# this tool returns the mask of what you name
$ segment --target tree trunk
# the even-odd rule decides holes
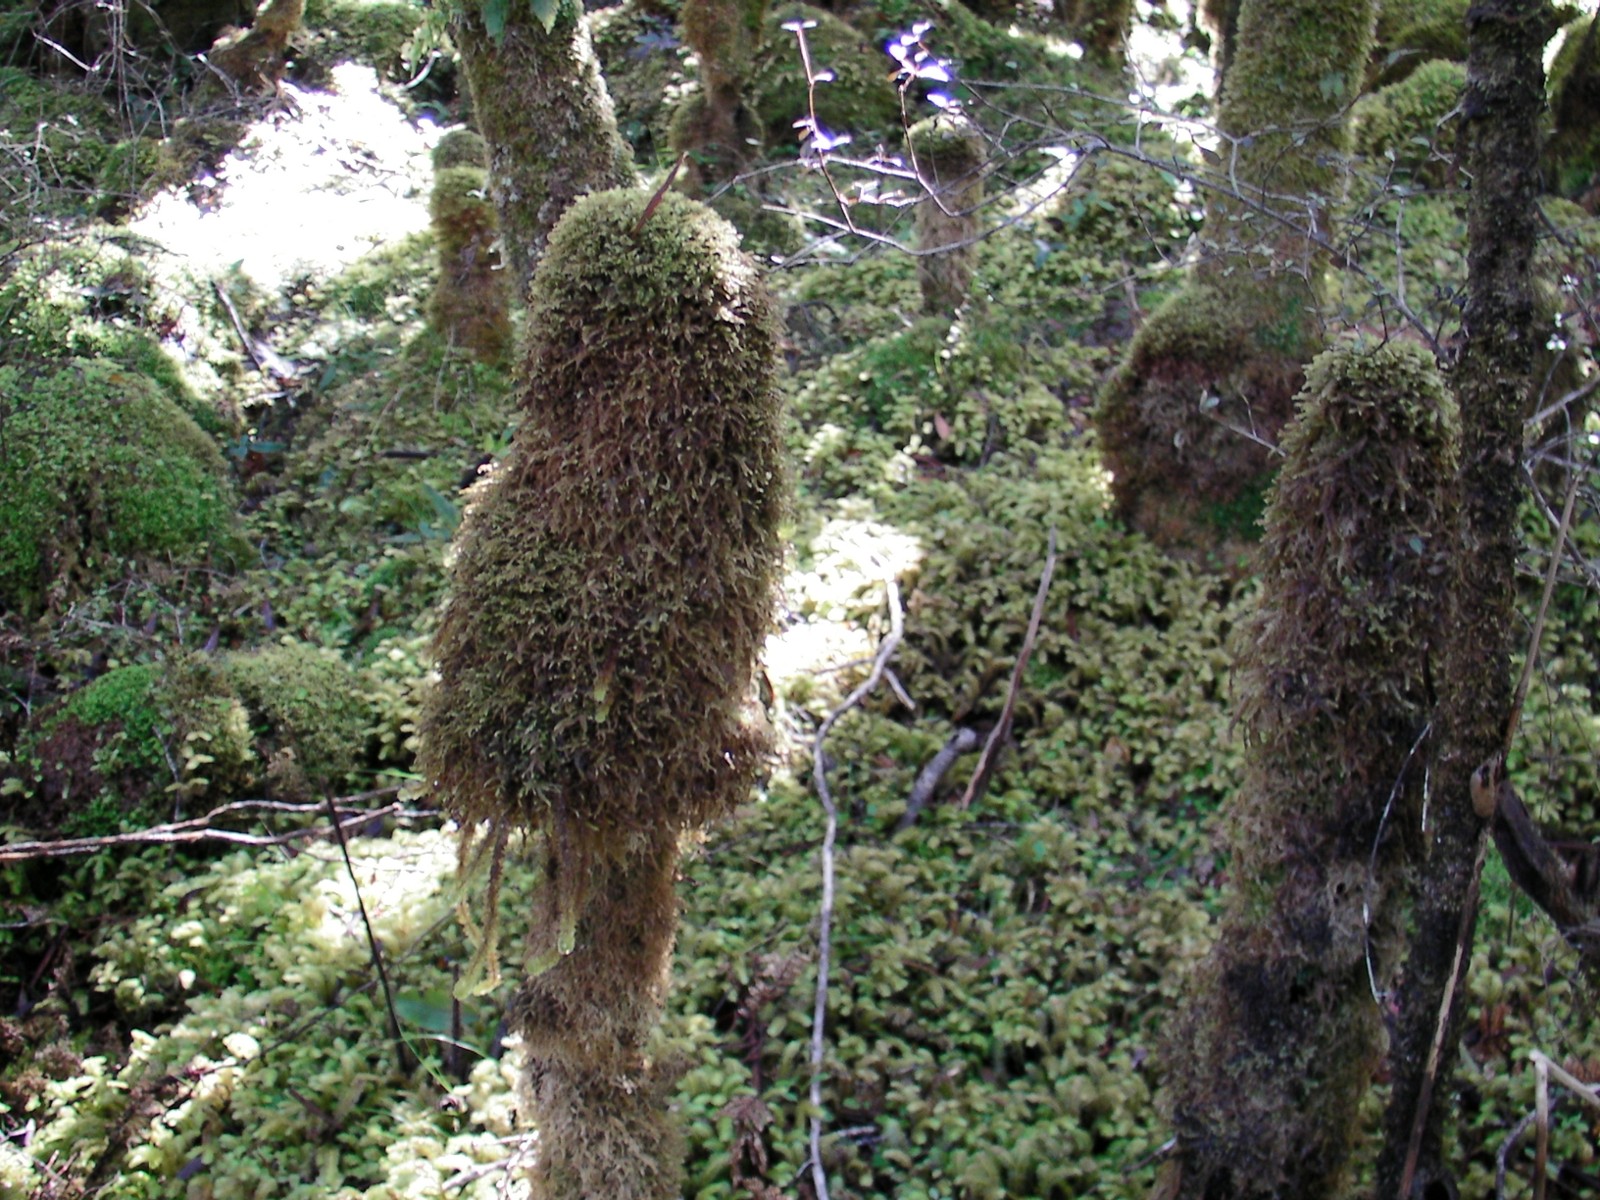
[[[1512,696],[1510,669],[1514,608],[1522,418],[1533,380],[1536,333],[1532,262],[1537,228],[1538,124],[1544,101],[1542,48],[1557,26],[1548,0],[1478,0],[1469,11],[1469,84],[1464,100],[1467,176],[1473,180],[1469,204],[1469,278],[1461,357],[1454,377],[1463,423],[1460,544],[1452,584],[1450,627],[1460,632],[1446,646],[1439,672],[1442,725],[1426,864],[1419,873],[1413,932],[1390,1055],[1393,1084],[1379,1164],[1378,1196],[1439,1197],[1451,1194],[1441,1154],[1442,1102],[1457,1058],[1463,969],[1470,960],[1484,828],[1469,799],[1474,771],[1500,772]]]
[[[467,0],[450,26],[471,91],[476,124],[489,146],[489,188],[498,210],[504,259],[516,297],[523,298],[550,231],[572,201],[588,192],[637,183],[629,149],[617,130],[612,105],[591,48],[580,5],[573,0],[561,0],[554,25],[548,32],[525,0],[506,4],[504,27],[497,39],[486,29],[479,0]]]
[[[1229,554],[1227,515],[1263,488],[1274,464],[1267,449],[1291,414],[1303,367],[1323,347],[1321,274],[1330,213],[1342,186],[1341,161],[1347,142],[1344,115],[1357,92],[1370,49],[1376,0],[1243,0],[1238,9],[1237,47],[1220,100],[1219,124],[1225,136],[1213,160],[1201,259],[1190,285],[1146,321],[1102,394],[1096,420],[1121,516],[1168,547]]]

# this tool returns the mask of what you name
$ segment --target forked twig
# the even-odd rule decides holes
[[[809,1125],[811,1171],[816,1200],[828,1200],[829,1195],[821,1151],[822,1123],[822,1075],[835,887],[834,876],[834,850],[837,834],[837,808],[827,784],[824,745],[828,733],[843,715],[860,704],[879,685],[903,635],[904,620],[898,585],[892,576],[885,580],[892,627],[879,646],[868,675],[823,722],[813,743],[813,775],[826,818],[825,833],[821,850],[822,896],[819,914],[818,961],[811,1044],[809,1098],[812,1110]]]

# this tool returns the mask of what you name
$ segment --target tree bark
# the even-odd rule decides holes
[[[1470,959],[1484,827],[1469,798],[1474,771],[1498,776],[1512,700],[1511,663],[1522,415],[1531,386],[1536,345],[1532,261],[1536,236],[1540,113],[1545,102],[1541,50],[1556,26],[1548,0],[1478,0],[1469,11],[1469,77],[1464,101],[1467,173],[1473,183],[1469,204],[1469,279],[1461,355],[1454,379],[1462,414],[1461,527],[1450,604],[1450,627],[1459,632],[1446,646],[1440,666],[1441,731],[1425,865],[1419,873],[1411,945],[1398,998],[1398,1019],[1391,1046],[1392,1091],[1378,1166],[1377,1196],[1433,1197],[1451,1194],[1447,1168],[1441,1158],[1442,1102],[1457,1058],[1464,966]]]
[[[572,201],[588,192],[637,184],[630,151],[618,132],[613,109],[590,44],[580,5],[573,0],[561,0],[554,26],[548,32],[525,0],[508,4],[502,36],[494,38],[485,25],[479,0],[468,0],[452,22],[451,29],[469,85],[476,123],[489,148],[489,188],[499,214],[503,256],[516,297],[523,299],[548,235]]]

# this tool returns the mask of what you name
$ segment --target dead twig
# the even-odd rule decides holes
[[[1046,559],[1023,644],[1013,671],[1007,695],[998,721],[989,736],[971,780],[960,802],[960,807],[966,809],[986,791],[996,767],[1000,751],[1009,735],[1024,674],[1031,658],[1043,616],[1046,601],[1057,559],[1057,531],[1052,527],[1048,537]]]
[[[971,728],[961,727],[920,771],[909,795],[905,811],[896,826],[897,832],[910,828],[923,810],[931,801],[942,779],[959,757],[977,748],[980,736]]]
[[[187,844],[214,841],[250,846],[277,846],[324,834],[328,831],[319,825],[272,835],[252,834],[216,827],[213,822],[232,813],[264,811],[303,815],[323,810],[323,803],[297,804],[259,800],[246,800],[227,803],[202,816],[115,835],[46,841],[21,842],[0,846],[0,864],[80,855],[129,846]],[[401,805],[397,802],[379,808],[359,810],[337,822],[336,829],[357,828],[366,823],[401,811]],[[394,785],[328,801],[338,812],[399,791],[401,785]]]
[[[821,1154],[822,1122],[822,1077],[834,899],[834,851],[839,816],[826,779],[825,739],[836,722],[846,713],[859,705],[879,684],[903,636],[904,619],[897,581],[892,576],[885,580],[892,627],[879,646],[869,674],[821,724],[813,743],[813,775],[827,821],[821,850],[822,896],[819,914],[818,962],[811,1045],[809,1098],[812,1111],[809,1125],[811,1171],[816,1200],[829,1200],[826,1173]]]

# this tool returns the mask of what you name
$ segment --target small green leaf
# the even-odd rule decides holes
[[[486,31],[491,39],[498,43],[503,39],[510,0],[484,0],[482,14]]]
[[[532,12],[541,23],[547,33],[553,30],[559,12],[561,0],[529,0]]]

